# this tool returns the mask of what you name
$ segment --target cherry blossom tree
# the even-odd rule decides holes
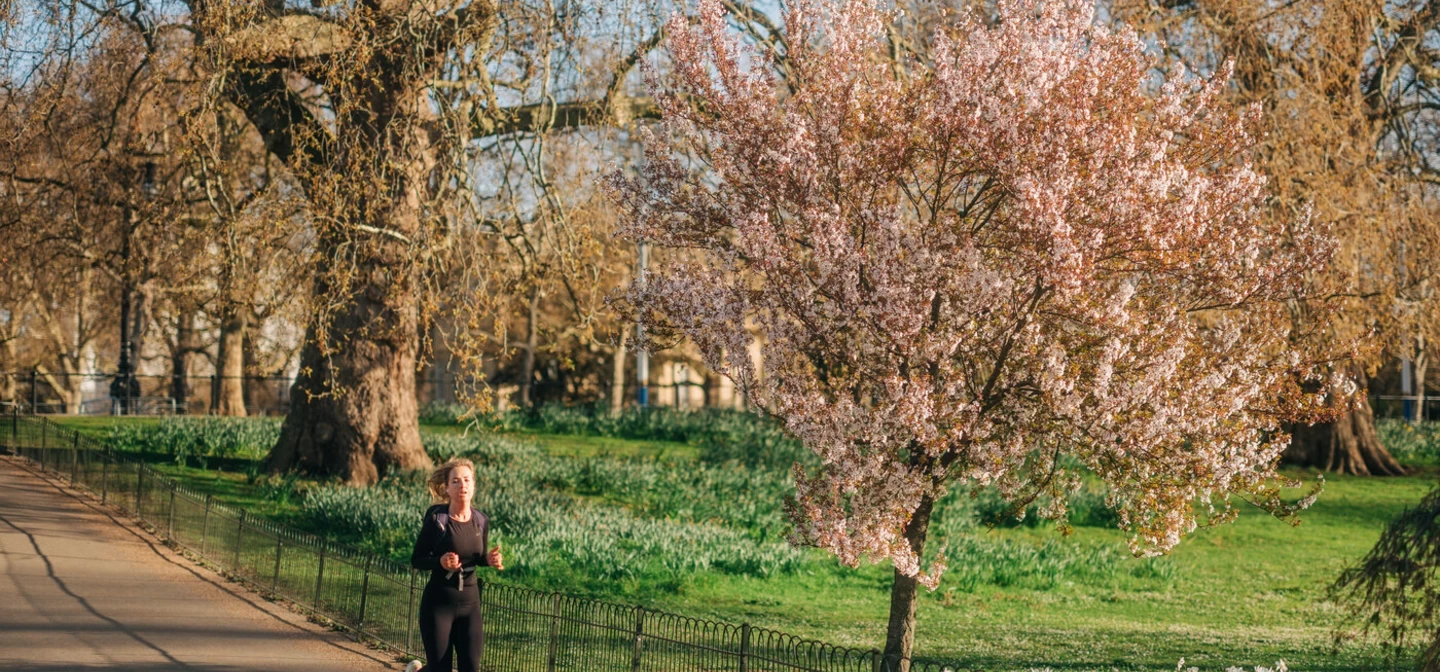
[[[1154,82],[1152,60],[1133,31],[1100,26],[1088,0],[1001,1],[993,17],[962,13],[936,33],[926,55],[897,59],[886,38],[889,15],[870,0],[790,2],[784,53],[745,42],[727,30],[721,2],[701,0],[695,19],[675,17],[667,28],[668,71],[649,73],[666,137],[652,138],[639,176],[613,175],[608,182],[625,218],[624,235],[673,251],[670,259],[627,296],[656,330],[693,338],[709,366],[728,375],[820,458],[817,470],[796,469],[793,540],[829,550],[844,564],[889,561],[895,571],[885,657],[890,669],[907,669],[913,643],[917,586],[937,587],[947,561],[925,545],[932,508],[949,487],[993,486],[1018,505],[1051,494],[1047,515],[1064,518],[1066,488],[1083,469],[1106,481],[1135,553],[1165,553],[1191,529],[1231,519],[1236,494],[1283,514],[1274,464],[1288,442],[1280,423],[1315,412],[1321,402],[1299,385],[1322,370],[1296,344],[1284,312],[1299,298],[1306,274],[1325,267],[1333,242],[1311,222],[1262,217],[1266,181],[1249,163],[1259,111],[1225,104],[1226,71],[1207,78],[1179,72]],[[765,335],[759,363],[750,359],[751,327]]]

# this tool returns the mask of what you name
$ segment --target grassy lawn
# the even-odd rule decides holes
[[[1331,641],[1341,615],[1323,594],[1342,568],[1368,551],[1388,518],[1419,499],[1434,484],[1431,476],[1384,479],[1331,477],[1320,500],[1295,528],[1257,511],[1247,511],[1232,525],[1198,531],[1172,553],[1177,567],[1170,585],[1154,589],[1107,589],[1070,585],[1042,591],[985,587],[969,593],[942,586],[925,597],[918,610],[917,652],[985,669],[1173,670],[1180,657],[1203,670],[1223,670],[1232,665],[1273,667],[1282,658],[1292,670],[1389,670],[1378,647],[1350,643],[1336,652]],[[856,572],[762,580],[713,576],[670,600],[667,606],[686,613],[740,620],[854,646],[868,646],[885,628],[890,573],[881,567]],[[1067,543],[1097,540],[1122,545],[1121,532],[1080,527]],[[1053,530],[1004,529],[990,532],[998,536],[1059,537]]]
[[[63,427],[76,431],[83,436],[96,439],[103,439],[110,429],[118,425],[150,425],[158,423],[161,419],[157,417],[76,416],[56,415],[48,417]]]
[[[1296,528],[1249,508],[1231,525],[1197,531],[1173,552],[1167,577],[1099,584],[1063,580],[1045,589],[984,584],[967,591],[947,579],[936,592],[924,594],[918,614],[917,654],[957,661],[979,670],[1173,670],[1180,659],[1203,670],[1224,670],[1230,666],[1272,666],[1283,659],[1291,670],[1391,670],[1377,645],[1350,641],[1336,649],[1333,639],[1343,613],[1325,598],[1325,590],[1343,567],[1362,557],[1390,518],[1422,497],[1436,481],[1433,473],[1398,478],[1328,477],[1324,494]],[[701,573],[667,591],[642,596],[647,605],[684,614],[752,624],[856,648],[875,647],[884,636],[891,572],[884,566],[846,570],[815,552],[817,559],[800,570],[763,578],[719,572]],[[229,471],[178,466],[158,454],[149,459],[195,489],[286,524],[308,527],[296,489],[317,483],[264,477],[234,460],[223,463]],[[696,450],[687,444],[516,432],[511,435],[535,441],[550,455],[568,458],[647,457],[691,458]],[[1123,550],[1121,531],[1081,526],[1067,539],[1050,527],[983,530],[994,539],[1028,543],[1105,544]],[[112,419],[64,418],[61,423],[99,437]],[[453,427],[425,427],[426,433],[455,434],[464,430]],[[1313,475],[1293,472],[1309,482]]]
[[[501,435],[541,442],[550,454],[568,457],[629,457],[634,456],[695,458],[697,451],[695,447],[686,443],[671,441],[641,441],[599,436],[581,436],[525,431],[501,432]],[[461,435],[485,431],[454,425],[424,425],[422,431],[427,433]]]

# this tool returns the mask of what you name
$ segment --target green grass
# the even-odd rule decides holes
[[[1161,564],[1124,557],[1124,535],[1117,530],[1083,526],[1064,538],[1052,526],[961,529],[973,547],[965,552],[983,568],[956,563],[938,591],[923,594],[918,615],[917,653],[987,670],[1137,670],[1174,670],[1179,658],[1204,670],[1273,665],[1282,658],[1292,670],[1390,670],[1383,652],[1373,643],[1347,642],[1336,651],[1333,639],[1344,613],[1325,599],[1325,590],[1342,568],[1367,552],[1387,521],[1434,486],[1432,473],[1399,478],[1328,477],[1325,492],[1295,528],[1251,508],[1232,524],[1192,534]],[[891,573],[885,565],[846,569],[814,550],[789,569],[767,573],[724,570],[638,574],[628,579],[597,581],[587,565],[561,562],[527,568],[517,556],[511,580],[635,601],[684,614],[748,623],[861,649],[877,645],[885,630]],[[684,524],[716,523],[768,536],[766,508],[745,509],[738,500],[773,497],[769,491],[704,467],[690,444],[548,434],[519,429],[505,435],[541,444],[543,454],[518,453],[499,464],[529,463],[540,485],[518,497],[567,497],[583,510]],[[305,480],[264,478],[235,461],[231,472],[182,466],[159,452],[148,459],[196,489],[269,518],[314,531],[324,531],[298,491],[327,491],[328,484]],[[462,452],[458,427],[425,427],[426,439]],[[395,515],[418,517],[411,483],[396,486]],[[104,418],[62,419],[96,436],[105,434]],[[1096,576],[1064,562],[1097,557]],[[1434,452],[1409,436],[1408,453],[1422,458]],[[624,565],[635,561],[602,552],[596,564]],[[520,539],[505,544],[510,554],[527,552]],[[365,544],[367,535],[356,533],[346,540]],[[1008,567],[1018,576],[996,576]]]
[[[64,428],[75,431],[88,438],[104,439],[111,429],[118,426],[152,426],[161,422],[162,418],[152,417],[76,416],[56,415],[49,418]]]
[[[698,449],[691,444],[675,441],[629,439],[599,436],[582,436],[548,433],[520,429],[516,430],[495,432],[499,435],[535,441],[544,445],[547,451],[552,455],[568,457],[677,457],[694,458],[698,456]],[[462,436],[489,432],[485,430],[453,425],[424,425],[422,431],[428,434]]]
[[[917,650],[926,655],[959,661],[979,669],[1173,669],[1180,658],[1205,670],[1223,670],[1231,665],[1272,666],[1283,658],[1292,670],[1388,670],[1377,646],[1352,644],[1332,652],[1332,637],[1342,615],[1323,595],[1342,567],[1367,552],[1387,519],[1418,499],[1433,485],[1431,477],[1380,479],[1332,477],[1323,496],[1295,529],[1258,511],[1246,512],[1233,524],[1192,534],[1173,554],[1176,568],[1170,585],[1157,589],[1111,589],[1065,584],[1046,591],[989,587],[967,593],[944,583],[937,592],[926,594],[918,610]],[[691,613],[738,619],[849,645],[864,646],[885,630],[889,572],[880,567],[849,573],[834,572],[762,582],[744,577],[712,577],[665,601],[669,607]],[[1081,527],[1067,543],[1094,541],[1118,545],[1124,542],[1120,532]],[[1012,538],[1054,538],[1058,533],[1043,529],[999,529],[990,534]]]

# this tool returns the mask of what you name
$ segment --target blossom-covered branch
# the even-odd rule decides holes
[[[1303,276],[1326,264],[1330,238],[1304,219],[1280,224],[1261,216],[1266,183],[1248,161],[1258,109],[1233,109],[1222,101],[1225,73],[1206,79],[1181,72],[1154,83],[1151,59],[1134,33],[1100,26],[1085,0],[1000,2],[998,21],[967,13],[935,37],[930,67],[886,62],[885,13],[868,0],[832,5],[811,0],[790,4],[786,82],[779,86],[767,53],[728,32],[720,1],[705,0],[694,23],[678,17],[667,28],[672,71],[650,76],[668,137],[651,140],[641,176],[612,175],[613,194],[628,217],[627,236],[681,251],[685,261],[663,267],[630,297],[650,315],[696,342],[709,365],[729,375],[822,460],[817,473],[797,471],[796,540],[831,550],[843,563],[890,560],[898,573],[934,587],[944,569],[943,559],[923,568],[924,514],[950,484],[994,485],[1016,501],[1064,489],[1074,460],[1107,482],[1136,552],[1164,552],[1198,524],[1195,502],[1227,502],[1231,493],[1268,497],[1285,436],[1280,422],[1314,412],[1317,400],[1298,387],[1314,370],[1288,339],[1285,304],[1303,292]],[[762,377],[748,355],[752,328],[764,333]],[[705,156],[704,171],[691,171],[677,156]],[[1051,515],[1064,516],[1062,495]]]

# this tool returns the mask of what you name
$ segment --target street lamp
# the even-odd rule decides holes
[[[137,217],[136,212],[127,201],[124,207],[124,234],[122,238],[121,256],[123,284],[121,289],[120,348],[117,374],[110,387],[111,398],[118,404],[118,414],[129,414],[133,412],[134,399],[140,396],[140,384],[134,373],[137,356],[131,336],[131,296],[132,292],[128,267],[131,240]],[[148,200],[156,196],[158,189],[155,178],[156,164],[147,160],[143,165],[143,171],[140,186],[141,194]]]
[[[638,387],[637,403],[642,408],[648,405],[648,352],[643,342],[644,332],[643,320],[637,317],[636,330],[636,371]],[[649,254],[649,245],[641,241],[638,248],[637,273],[637,284],[642,290],[645,285]]]

